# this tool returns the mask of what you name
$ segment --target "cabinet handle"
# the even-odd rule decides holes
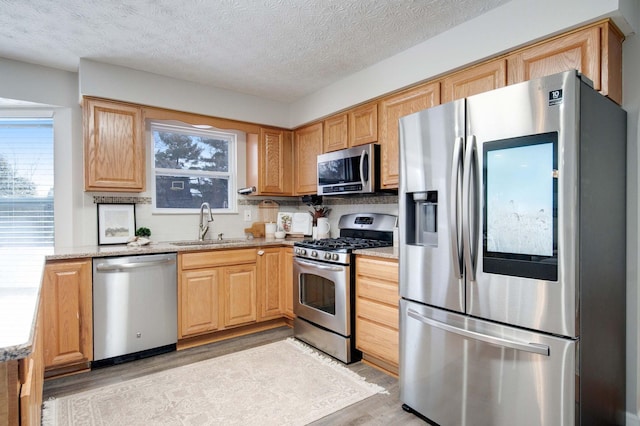
[[[260,250],[256,253],[260,256],[264,255],[264,250]]]

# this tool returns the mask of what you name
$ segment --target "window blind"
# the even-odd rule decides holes
[[[0,118],[0,247],[54,247],[54,226],[53,203],[54,196],[53,153],[53,118]]]

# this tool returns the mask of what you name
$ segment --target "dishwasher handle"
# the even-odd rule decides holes
[[[177,262],[174,257],[167,257],[165,258],[156,260],[132,262],[119,264],[102,263],[96,264],[96,271],[101,272],[124,270],[128,270],[159,265],[170,264]]]

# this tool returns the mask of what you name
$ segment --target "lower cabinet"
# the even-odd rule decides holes
[[[398,375],[399,345],[399,316],[398,303],[399,299],[398,286],[398,261],[391,259],[385,259],[358,255],[356,259],[356,348],[363,352],[363,360],[395,375]]]
[[[44,373],[43,350],[43,315],[44,307],[41,296],[38,306],[38,311],[36,315],[36,323],[31,355],[23,359],[0,362],[0,425],[15,426],[41,426],[41,411],[43,396]]]
[[[183,346],[179,341],[179,348],[193,346],[198,339],[203,343],[217,340],[227,332],[230,337],[236,328],[243,334],[254,327],[256,331],[284,324],[285,305],[292,306],[292,302],[287,301],[292,294],[292,289],[288,294],[286,282],[291,283],[292,266],[286,265],[286,253],[291,253],[290,262],[292,261],[292,248],[279,247],[273,247],[206,251],[179,254],[178,287],[178,338],[185,341]]]
[[[192,270],[182,272],[179,279],[179,322],[178,337],[181,338],[217,330],[220,326],[219,309],[221,299],[220,294],[220,268],[212,268],[214,269]]]
[[[44,346],[44,365],[48,376],[86,369],[93,358],[92,319],[92,263],[90,258],[81,260],[48,262],[45,266],[42,289]]]
[[[282,272],[283,276],[282,280],[282,284],[284,296],[284,314],[287,318],[292,319],[295,317],[294,310],[294,300],[293,296],[294,284],[297,285],[294,281],[293,272],[293,261],[294,255],[292,247],[282,248]]]
[[[224,293],[223,302],[224,320],[223,324],[225,328],[255,322],[257,318],[256,296],[257,282],[257,268],[255,263],[249,264],[225,267],[223,271],[223,283]]]
[[[283,249],[278,247],[258,249],[259,292],[259,313],[258,320],[262,321],[282,317],[283,313],[284,297],[284,270],[282,262],[283,254]]]
[[[178,339],[191,337],[255,321],[256,317],[256,249],[238,249],[187,253],[179,254],[178,299]]]

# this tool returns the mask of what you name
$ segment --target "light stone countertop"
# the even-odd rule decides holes
[[[303,238],[295,237],[283,239],[266,238],[242,239],[231,239],[220,242],[207,242],[202,244],[176,245],[169,242],[153,242],[149,245],[137,247],[129,247],[125,245],[93,246],[58,248],[45,253],[28,251],[13,253],[14,259],[4,263],[0,275],[0,362],[24,358],[31,354],[36,316],[41,288],[43,266],[45,261],[84,258],[139,255],[158,253],[182,252],[239,248],[244,248],[292,245]],[[399,254],[396,247],[357,250],[353,253],[384,258],[397,259]]]
[[[383,247],[381,248],[360,249],[353,251],[357,255],[363,255],[372,256],[389,259],[393,259],[397,260],[399,257],[399,247]]]

